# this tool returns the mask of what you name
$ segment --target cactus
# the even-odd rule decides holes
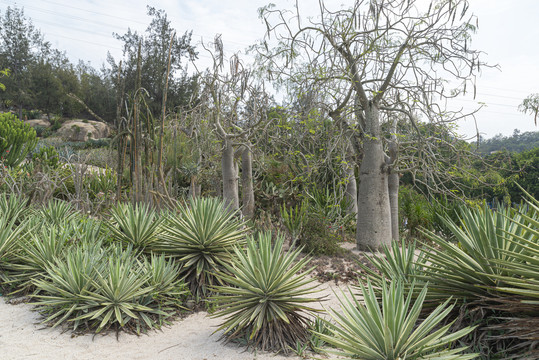
[[[0,162],[3,166],[10,167],[15,167],[23,161],[30,151],[34,149],[37,143],[36,132],[28,125],[17,119],[17,117],[10,113],[0,113]]]

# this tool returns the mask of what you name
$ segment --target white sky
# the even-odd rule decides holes
[[[55,47],[66,52],[69,58],[76,64],[80,58],[98,68],[105,62],[107,50],[116,58],[121,57],[121,43],[112,37],[113,32],[124,34],[128,28],[143,32],[151,20],[146,14],[146,5],[164,9],[179,33],[192,29],[194,43],[212,40],[216,33],[222,33],[225,51],[229,54],[243,50],[264,36],[265,27],[258,18],[257,9],[271,0],[163,0],[159,1],[137,0],[0,0],[0,10],[2,14],[8,6],[24,7],[26,17],[31,18],[34,24]],[[510,136],[515,128],[523,131],[537,131],[532,115],[525,115],[517,111],[517,107],[528,94],[539,93],[539,0],[470,0],[470,11],[479,17],[479,31],[473,38],[473,47],[486,53],[483,59],[492,64],[499,64],[500,70],[484,69],[478,78],[477,99],[465,98],[454,100],[450,105],[461,107],[466,111],[474,108],[479,101],[488,105],[477,114],[478,127],[481,134],[488,138],[500,133]],[[475,124],[470,120],[459,124],[460,133],[470,136],[475,134]],[[317,8],[318,0],[298,0],[300,8],[307,10]],[[277,7],[291,9],[295,2],[290,0],[273,0]],[[351,0],[328,0],[341,4],[351,3]],[[204,67],[204,52],[199,50]]]

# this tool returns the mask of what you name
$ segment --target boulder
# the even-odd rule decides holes
[[[97,121],[76,119],[67,121],[57,130],[57,135],[68,141],[86,141],[90,139],[99,139],[108,137],[110,134],[110,127],[105,123]]]
[[[44,119],[32,119],[30,120],[25,120],[24,123],[27,124],[33,128],[40,127],[47,128],[51,126],[51,124],[48,120]]]

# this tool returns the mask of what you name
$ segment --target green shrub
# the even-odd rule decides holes
[[[332,227],[332,223],[328,219],[318,216],[315,214],[308,214],[305,222],[301,236],[299,239],[299,245],[303,247],[303,251],[316,256],[321,255],[333,255],[342,251],[340,244],[342,239],[335,231]]]
[[[425,196],[408,187],[401,186],[399,189],[399,220],[403,230],[408,230],[410,235],[413,237],[417,237],[420,227],[430,229],[432,229],[435,218],[435,214],[433,212],[429,202]]]
[[[28,125],[17,119],[17,117],[10,113],[0,113],[0,162],[5,166],[10,167],[14,167],[18,165],[26,158],[27,154],[33,150],[37,143],[36,132]]]
[[[41,147],[38,152],[34,153],[32,156],[32,160],[38,165],[42,167],[57,168],[59,165],[59,155],[57,151],[54,146],[48,146],[46,147]]]
[[[83,327],[97,332],[114,327],[137,333],[151,328],[160,327],[171,314],[165,311],[169,305],[179,306],[187,294],[186,286],[179,278],[179,269],[177,265],[167,261],[162,257],[154,256],[148,261],[141,262],[131,248],[123,249],[117,246],[103,249],[90,246],[78,246],[70,249],[63,258],[48,266],[44,277],[33,281],[39,292],[35,304],[41,312],[48,317],[43,321],[56,326],[63,323],[73,324],[73,331]]]
[[[158,238],[151,247],[152,251],[165,254],[174,257],[183,264],[183,270],[186,274],[186,278],[191,287],[192,293],[196,296],[207,296],[207,287],[214,284],[214,274],[220,267],[230,263],[233,258],[232,253],[234,246],[243,244],[245,233],[248,229],[245,224],[238,220],[237,212],[229,211],[221,200],[214,198],[197,198],[191,199],[189,207],[181,206],[178,214],[169,214],[163,225],[162,230]]]
[[[317,311],[308,305],[321,299],[305,297],[315,292],[317,286],[312,278],[296,274],[307,266],[309,258],[305,257],[297,261],[301,248],[285,253],[283,249],[284,238],[278,235],[273,246],[271,233],[263,233],[256,239],[248,236],[247,249],[235,247],[235,255],[230,264],[225,265],[226,272],[220,271],[217,276],[226,285],[214,287],[216,295],[211,298],[217,305],[217,310],[212,317],[226,317],[217,330],[224,330],[224,336],[229,340],[241,338],[246,339],[248,344],[261,349],[287,352],[298,343],[306,343],[309,337],[309,322],[307,315]]]
[[[149,206],[142,204],[134,205],[130,203],[128,204],[119,204],[110,210],[111,220],[106,223],[114,240],[122,242],[125,245],[130,245],[139,250],[144,251],[149,251],[152,245],[157,239],[163,219],[153,210]]]
[[[471,332],[473,328],[467,327],[456,332],[448,334],[451,324],[440,325],[451,311],[454,305],[449,305],[449,300],[439,305],[423,320],[419,321],[422,305],[427,293],[427,287],[423,287],[416,299],[413,288],[408,293],[401,281],[394,281],[389,286],[383,285],[380,301],[370,283],[366,287],[360,284],[360,294],[363,299],[361,302],[351,291],[349,297],[343,293],[339,298],[341,305],[341,310],[329,309],[335,324],[327,322],[331,334],[318,333],[319,337],[338,350],[328,350],[348,359],[376,360],[421,359],[434,359],[461,360],[477,358],[477,354],[463,354],[466,348],[459,348],[451,349],[452,343]]]

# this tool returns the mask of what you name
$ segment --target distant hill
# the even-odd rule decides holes
[[[481,154],[490,154],[494,152],[505,150],[518,153],[539,147],[539,131],[533,131],[521,133],[517,130],[515,130],[512,136],[508,137],[499,134],[490,139],[483,140],[481,141],[478,149]]]

